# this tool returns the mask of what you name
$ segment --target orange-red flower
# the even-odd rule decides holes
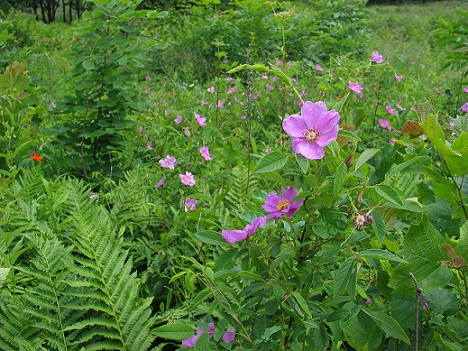
[[[43,158],[44,157],[38,154],[32,153],[34,154],[30,154],[30,159],[31,157],[34,161],[38,162],[41,162]]]

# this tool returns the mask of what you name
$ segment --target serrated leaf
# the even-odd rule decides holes
[[[340,129],[338,134],[339,136],[340,137],[351,138],[356,140],[360,142],[361,140],[361,138],[356,135],[356,134],[351,131],[344,129]]]
[[[401,340],[406,343],[410,345],[410,340],[404,331],[398,323],[391,317],[383,313],[375,311],[371,311],[367,309],[363,309],[361,310],[373,318],[373,319],[381,328],[388,336]]]
[[[194,327],[184,322],[175,322],[173,323],[169,323],[163,326],[155,328],[152,332],[153,335],[166,339],[175,340],[179,341],[189,337],[194,334]]]
[[[309,307],[306,300],[305,300],[299,292],[295,291],[292,294],[303,312],[304,312],[307,317],[311,319],[312,317]]]
[[[383,244],[386,238],[386,227],[384,219],[380,212],[374,209],[371,213],[373,220],[372,226],[379,242]]]
[[[407,262],[400,257],[388,251],[376,249],[368,249],[363,251],[359,252],[358,256],[360,257],[369,258],[382,259],[390,261],[399,262]]]
[[[367,149],[363,152],[362,152],[358,159],[357,159],[353,173],[357,171],[360,167],[377,154],[380,150],[378,149]]]
[[[349,257],[339,268],[337,272],[334,280],[335,280],[334,296],[336,297],[337,296],[345,289],[348,284],[354,268],[354,257]]]
[[[402,206],[402,201],[399,195],[393,187],[383,184],[375,186],[375,189],[377,193],[378,194],[383,198],[392,203],[397,205]]]
[[[303,156],[299,154],[296,154],[295,156],[298,164],[304,174],[307,174],[309,166],[309,162],[308,159]]]
[[[263,173],[274,172],[282,168],[287,162],[287,156],[281,152],[273,151],[274,152],[267,153],[258,163],[253,173]]]
[[[205,231],[200,231],[196,233],[195,234],[196,237],[201,241],[208,244],[215,245],[225,245],[227,244],[225,240],[222,235],[218,232],[210,230],[203,230]]]
[[[430,159],[426,156],[417,156],[394,167],[386,174],[385,178],[388,179],[399,173],[414,163],[421,161],[428,160]]]
[[[333,186],[333,195],[337,195],[341,189],[346,179],[347,175],[347,167],[345,163],[343,161],[338,167],[334,175]]]

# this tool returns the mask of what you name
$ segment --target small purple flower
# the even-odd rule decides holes
[[[468,112],[468,102],[464,104],[461,108],[462,111],[464,112]]]
[[[182,184],[186,185],[191,186],[195,185],[196,182],[194,177],[191,173],[187,171],[185,174],[179,174],[179,177],[182,183]]]
[[[236,331],[235,329],[230,329],[224,333],[222,337],[222,341],[226,342],[227,343],[231,342],[235,339],[235,335]]]
[[[153,146],[151,142],[149,141],[146,143],[147,149],[152,150],[153,148]]]
[[[175,162],[176,162],[176,158],[168,155],[163,159],[159,160],[160,165],[164,168],[170,168],[168,169],[174,170]]]
[[[51,103],[51,107],[52,109],[56,109],[57,107],[56,103],[54,102],[56,101],[52,101]]]
[[[90,200],[97,199],[100,197],[98,194],[93,192],[89,197]]]
[[[266,84],[266,89],[272,91],[274,89],[273,86],[269,85],[271,84]]]
[[[286,66],[288,66],[292,67],[294,65],[290,62],[286,62]]]
[[[235,87],[231,87],[229,88],[228,89],[228,94],[233,94],[235,92],[236,88]]]
[[[267,218],[265,217],[260,217],[255,219],[242,230],[222,230],[222,235],[227,243],[231,243],[243,241],[253,235],[258,229],[260,227],[265,226]]]
[[[186,339],[182,340],[182,345],[180,345],[184,348],[191,348],[195,346],[196,342],[201,335],[205,333],[208,333],[210,339],[214,336],[214,323],[209,323],[209,330],[207,331],[200,327],[197,327],[196,334],[195,334],[190,337]]]
[[[386,129],[390,131],[391,131],[392,127],[391,129],[390,122],[387,120],[383,119],[379,119],[379,124],[381,128]]]
[[[437,94],[441,94],[441,91],[439,87],[436,87],[435,90]]]
[[[198,122],[200,127],[203,127],[205,124],[206,120],[207,119],[198,114],[195,114],[195,118]]]
[[[145,77],[145,81],[146,79],[147,81],[151,79],[152,78],[148,75],[146,75]]]
[[[263,76],[262,74],[262,78],[265,80],[268,80],[268,76],[264,74]]]
[[[352,90],[357,94],[360,94],[363,89],[362,85],[357,82],[348,81],[348,87]]]
[[[315,68],[317,71],[324,71],[324,70],[320,65],[316,65]]]
[[[387,105],[389,106],[386,106],[386,111],[390,114],[394,115],[398,114],[398,112],[392,109],[391,105]]]
[[[397,107],[398,108],[403,111],[407,109],[401,106],[401,105],[397,103],[396,105]]]
[[[183,117],[179,115],[180,116],[177,116],[174,120],[175,124],[180,124],[182,122],[183,118]]]
[[[463,87],[463,91],[466,93],[468,93],[468,86],[464,88]]]
[[[216,107],[219,108],[223,108],[223,104],[225,104],[221,101],[218,101]]]
[[[367,305],[371,305],[372,304],[372,300],[369,299],[365,301],[366,306]]]
[[[213,159],[210,156],[208,147],[206,146],[202,146],[204,147],[201,147],[199,151],[200,151],[201,156],[207,161],[211,161]]]
[[[215,92],[215,88],[212,86],[206,90],[210,93],[214,93]]]
[[[302,200],[300,199],[294,202],[291,202],[294,198],[298,196],[298,192],[295,188],[291,187],[282,191],[282,195],[279,195],[275,192],[268,194],[267,199],[262,207],[265,211],[271,213],[265,217],[268,219],[275,219],[280,218],[284,213],[289,218],[300,208],[302,204]]]
[[[372,53],[372,57],[371,62],[380,63],[384,62],[383,61],[383,56],[378,53],[378,51],[373,51]]]
[[[232,82],[233,80],[233,78],[232,77],[228,77],[225,79],[229,82]]]
[[[276,82],[280,79],[278,77],[274,76],[271,78],[272,82]]]
[[[301,115],[294,114],[287,118],[283,122],[283,128],[287,134],[292,136],[291,146],[293,151],[297,154],[301,154],[308,159],[320,159],[324,157],[325,152],[323,148],[328,145],[337,138],[339,128],[338,124],[340,117],[339,113],[335,109],[328,111],[325,103],[321,101],[314,103],[306,101],[301,109]]]
[[[395,76],[394,74],[396,80],[399,82],[401,82],[403,78],[403,75],[397,75],[395,72]]]
[[[198,200],[190,198],[186,198],[184,202],[185,210],[185,212],[192,211],[196,210],[196,206],[198,202]]]
[[[203,105],[207,105],[210,103],[206,102],[203,98],[201,101],[202,106]]]
[[[162,180],[161,178],[155,186],[155,188],[159,188],[163,186],[165,183],[165,178],[162,178]]]

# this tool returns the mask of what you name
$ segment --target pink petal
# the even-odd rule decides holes
[[[331,130],[327,133],[319,134],[319,136],[316,141],[315,141],[318,146],[323,147],[324,147],[330,144],[332,141],[337,139],[339,129],[338,125],[335,125],[334,129]]]
[[[283,128],[285,132],[293,137],[302,137],[306,133],[308,129],[307,125],[302,117],[298,115],[291,115],[290,117],[286,118],[283,122]]]
[[[300,150],[301,145],[305,145],[309,144],[306,139],[302,138],[292,138],[291,145],[291,147],[294,153],[298,154],[302,153],[298,150]]]
[[[222,235],[226,241],[227,243],[231,243],[238,242],[245,240],[248,236],[247,232],[243,230],[222,230]]]
[[[249,236],[253,235],[257,230],[260,227],[264,226],[266,223],[266,217],[260,217],[253,220],[250,225],[247,225],[244,229],[244,230],[247,234]]]
[[[290,201],[295,197],[298,195],[298,191],[293,187],[291,187],[283,191],[281,196],[282,198]]]
[[[272,212],[277,211],[277,208],[276,208],[278,201],[279,201],[283,198],[281,197],[275,193],[270,193],[272,194],[268,194],[267,199],[262,207],[266,212]]]
[[[236,330],[234,329],[230,329],[232,330],[229,330],[225,333],[223,334],[222,339],[224,342],[228,343],[234,340],[235,338],[235,334]]]
[[[336,110],[332,110],[320,117],[320,120],[317,124],[317,130],[321,133],[327,133],[327,131],[334,128],[339,122],[340,116]]]
[[[319,146],[315,143],[306,143],[308,142],[304,143],[298,144],[298,148],[297,148],[300,154],[309,159],[316,160],[316,159],[320,159],[324,157],[325,153],[324,149]]]
[[[306,101],[303,106],[301,110],[302,117],[303,117],[307,125],[307,129],[320,129],[318,128],[322,123],[322,117],[328,112],[325,103],[321,101],[315,103],[309,102],[311,101]]]

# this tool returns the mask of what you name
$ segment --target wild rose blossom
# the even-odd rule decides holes
[[[207,119],[198,114],[195,114],[195,118],[198,122],[200,127],[203,127],[205,124],[206,120]]]
[[[214,93],[215,91],[215,90],[214,86],[212,86],[206,90],[210,93]]]
[[[196,210],[196,206],[198,202],[198,200],[197,199],[187,198],[184,200],[184,204],[185,212],[192,211]]]
[[[386,129],[390,131],[391,131],[392,127],[391,129],[390,122],[387,120],[383,119],[379,119],[379,124],[381,128]]]
[[[202,157],[207,161],[211,161],[213,159],[210,156],[208,147],[206,146],[204,146],[199,149],[199,150]]]
[[[397,75],[395,72],[395,76],[394,74],[396,80],[399,82],[402,81],[403,77],[403,75]]]
[[[190,337],[186,339],[182,340],[182,345],[180,345],[184,348],[190,348],[195,346],[196,342],[201,335],[205,333],[208,333],[210,339],[214,336],[214,323],[209,323],[209,327],[208,331],[207,331],[200,327],[197,327],[196,334],[195,334]]]
[[[373,51],[372,53],[372,57],[371,62],[380,63],[384,62],[383,61],[383,56],[378,53],[378,51]]]
[[[360,94],[363,89],[362,85],[357,82],[348,81],[348,87],[352,90],[357,94]]]
[[[290,218],[302,205],[302,199],[292,202],[293,198],[298,197],[298,191],[294,187],[290,187],[289,189],[283,190],[281,195],[279,195],[275,192],[268,194],[267,199],[262,207],[265,211],[271,213],[265,217],[268,219],[275,219],[279,218],[284,214]]]
[[[242,230],[222,230],[222,235],[227,243],[231,243],[243,241],[253,235],[258,229],[266,224],[267,217],[260,217],[255,219]]]
[[[464,112],[468,112],[468,102],[464,104],[461,108],[462,111]]]
[[[399,113],[393,109],[391,105],[387,105],[389,106],[386,106],[386,111],[390,114],[395,115]]]
[[[466,87],[464,87],[463,90],[465,93],[468,93],[468,86]]]
[[[163,178],[159,180],[155,186],[155,188],[159,188],[163,186],[165,183],[165,178]]]
[[[174,120],[175,124],[180,124],[182,122],[183,118],[183,117],[179,115],[180,116],[177,116]]]
[[[179,174],[179,177],[182,183],[182,184],[186,185],[191,186],[195,185],[196,182],[194,177],[193,174],[187,171],[185,174]]]
[[[159,160],[159,164],[164,168],[168,168],[172,170],[174,170],[176,159],[177,158],[168,155],[163,159]]]
[[[323,71],[324,70],[320,65],[316,65],[315,68],[317,71]]]
[[[335,109],[328,111],[325,103],[321,101],[314,103],[306,101],[301,109],[301,115],[294,114],[287,118],[283,122],[283,128],[287,134],[292,136],[291,146],[293,151],[297,154],[301,154],[305,157],[313,160],[323,158],[325,153],[323,148],[328,145],[337,138],[339,128],[338,124],[340,117],[339,113]]]

